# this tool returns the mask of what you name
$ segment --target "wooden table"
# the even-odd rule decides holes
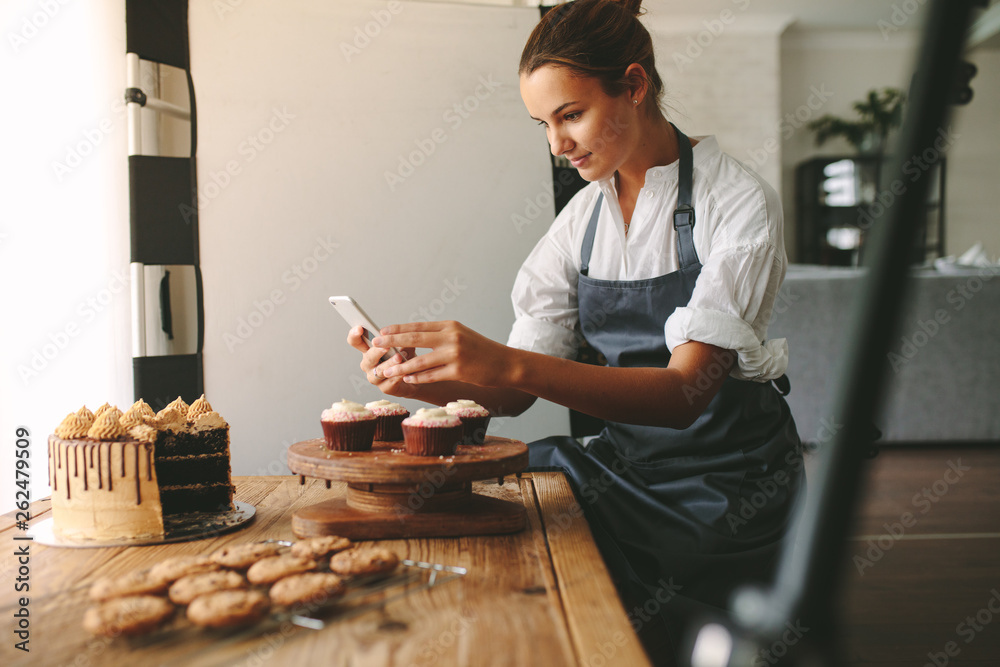
[[[13,539],[25,534],[15,526],[13,513],[0,516],[3,554],[0,560],[0,587],[3,591],[1,665],[127,665],[178,664],[187,667],[222,664],[423,666],[438,665],[630,665],[649,665],[563,474],[536,473],[506,478],[503,485],[477,482],[475,492],[523,502],[528,514],[528,529],[511,535],[381,541],[403,558],[464,567],[469,572],[463,577],[389,601],[378,609],[335,621],[319,631],[283,625],[281,631],[221,642],[220,635],[181,625],[177,640],[150,646],[148,641],[132,638],[103,639],[89,636],[79,626],[86,603],[83,585],[105,575],[146,568],[168,556],[209,553],[224,545],[267,539],[294,539],[289,521],[292,511],[346,491],[344,484],[310,480],[304,486],[293,476],[235,478],[236,498],[257,507],[256,519],[243,530],[199,541],[156,546],[83,549],[53,548]],[[13,592],[19,567],[12,553],[24,544],[30,544],[30,654],[15,650],[13,610],[21,593]],[[48,499],[32,503],[32,522],[50,517]]]

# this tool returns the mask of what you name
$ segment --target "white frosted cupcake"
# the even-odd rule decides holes
[[[403,420],[402,427],[405,443],[405,449],[408,454],[423,456],[437,456],[454,454],[463,436],[463,428],[460,418],[440,408],[420,409],[413,415]]]
[[[464,429],[463,444],[484,444],[486,433],[491,417],[489,411],[482,406],[471,400],[465,399],[460,399],[449,403],[445,407],[446,411],[457,416],[461,419]]]
[[[376,418],[374,414],[359,403],[342,399],[341,402],[334,403],[330,408],[323,411],[321,415],[321,423],[327,448],[336,451],[367,451],[371,449],[376,427]]]
[[[364,407],[371,411],[376,417],[376,427],[374,439],[382,441],[398,441],[403,439],[401,423],[410,414],[408,410],[399,404],[383,399],[367,403]]]

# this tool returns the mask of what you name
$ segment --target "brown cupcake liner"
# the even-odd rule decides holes
[[[473,445],[479,445],[484,444],[487,430],[491,417],[488,415],[484,417],[461,417],[464,432],[463,435],[462,444]]]
[[[371,451],[376,427],[376,418],[367,420],[349,421],[339,422],[321,421],[323,429],[325,444],[327,448],[333,451]]]
[[[405,441],[405,450],[407,454],[419,456],[432,456],[453,455],[462,440],[464,429],[461,424],[453,427],[431,427],[411,426],[404,424],[402,428]]]
[[[402,421],[409,416],[409,412],[396,415],[381,415],[376,417],[376,426],[374,439],[381,441],[399,441],[403,440],[403,433],[401,425]]]

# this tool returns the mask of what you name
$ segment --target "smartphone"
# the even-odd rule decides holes
[[[363,327],[365,339],[370,343],[373,338],[378,335],[380,329],[370,318],[353,298],[349,296],[330,296],[329,302],[352,328],[359,326]],[[389,352],[383,358],[383,362],[399,352],[398,348],[389,348]]]

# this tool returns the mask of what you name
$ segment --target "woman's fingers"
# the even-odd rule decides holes
[[[372,345],[376,345],[382,348],[412,349],[417,348],[434,348],[439,344],[440,336],[435,332],[405,332],[407,333],[383,334],[376,337],[372,340]]]
[[[432,351],[403,362],[390,365],[381,370],[385,377],[390,378],[403,378],[435,368],[438,368],[447,363],[446,356],[439,352]]]
[[[456,323],[451,321],[437,321],[433,322],[414,322],[392,325],[382,328],[378,333],[388,335],[401,333],[422,332],[435,332],[440,331]]]
[[[364,337],[364,328],[359,326],[351,329],[348,334],[347,341],[351,346],[363,353],[367,352],[370,346]]]
[[[417,322],[393,325],[381,329],[378,336],[373,339],[372,343],[382,347],[411,348],[434,348],[448,341],[448,333],[455,333],[464,329],[460,323],[453,321],[441,321],[437,322]]]

